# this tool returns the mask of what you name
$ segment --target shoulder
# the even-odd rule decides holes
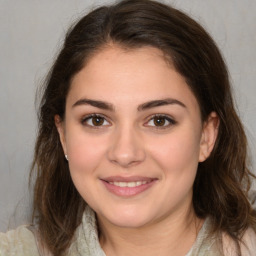
[[[248,228],[244,234],[242,238],[240,243],[241,249],[241,255],[244,256],[254,256],[256,251],[256,235],[255,231],[251,228]],[[237,251],[237,247],[233,240],[227,235],[223,234],[223,238],[222,236],[224,255],[227,256],[232,256],[236,255],[235,252]]]
[[[33,234],[28,228],[27,226],[21,226],[17,228],[18,229],[8,231],[7,233],[0,233],[0,255],[2,256],[6,255],[29,256],[39,256],[38,252],[35,238]]]
[[[251,228],[249,228],[245,233],[243,237],[242,242],[243,242],[241,246],[242,251],[242,255],[255,255],[256,249],[256,235],[255,231]]]
[[[212,222],[211,218],[207,218],[200,231],[198,235],[195,243],[191,250],[187,255],[187,256],[191,255],[196,256],[200,255],[215,256],[219,255],[230,256],[237,256],[237,246],[233,239],[225,232],[214,233],[210,233],[211,228],[212,226]],[[256,248],[256,233],[250,226],[245,232],[241,240],[240,244],[241,252],[241,256],[255,256]]]

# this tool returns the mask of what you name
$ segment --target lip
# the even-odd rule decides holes
[[[135,196],[141,193],[142,193],[150,188],[155,184],[158,179],[156,178],[145,177],[139,176],[126,177],[118,176],[112,176],[106,178],[100,179],[108,191],[118,196],[123,197],[130,197]],[[127,186],[123,187],[113,184],[115,182],[142,182],[142,184],[133,187],[129,187]],[[143,183],[146,182],[145,184]]]

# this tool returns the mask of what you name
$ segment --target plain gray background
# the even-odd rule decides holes
[[[36,0],[0,0],[0,113],[1,117],[0,126],[0,231],[28,222],[31,202],[28,190],[28,177],[30,164],[32,160],[33,150],[36,131],[36,112],[34,103],[36,88],[41,84],[57,53],[63,41],[63,37],[68,27],[80,16],[102,3],[111,3],[109,1],[63,0],[46,0],[42,1]],[[251,153],[253,160],[256,152],[256,105],[255,101],[256,89],[255,83],[256,79],[256,0],[169,0],[164,3],[170,3],[189,14],[203,25],[213,37],[219,46],[225,58],[229,68],[240,116],[245,125],[251,148]]]

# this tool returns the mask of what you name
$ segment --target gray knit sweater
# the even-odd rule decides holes
[[[30,227],[22,226],[17,229],[10,231],[4,234],[0,232],[0,256],[45,256],[51,255],[40,248],[37,237],[36,232],[32,232]],[[96,220],[94,212],[88,206],[84,213],[81,225],[77,229],[72,243],[67,253],[67,256],[106,256],[99,243],[98,237]],[[211,227],[211,222],[210,218],[207,218],[204,223],[200,231],[194,244],[190,250],[185,256],[218,256],[223,255],[218,248],[223,248],[225,256],[237,256],[235,246],[230,238],[224,234],[217,237],[216,235],[209,237],[208,232]],[[242,256],[256,256],[256,234],[250,227],[246,232],[243,238],[244,244],[241,245],[242,252]],[[254,197],[254,205],[256,202],[256,194]]]

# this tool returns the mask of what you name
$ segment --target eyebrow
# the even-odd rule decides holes
[[[112,111],[114,111],[114,106],[111,104],[103,101],[97,100],[93,100],[84,98],[79,100],[71,106],[74,107],[84,105],[90,105],[94,107],[98,107],[96,108]]]
[[[172,105],[176,104],[184,108],[186,108],[185,104],[178,100],[170,98],[166,98],[166,99],[155,100],[144,103],[138,106],[137,110],[140,111],[146,110],[149,109],[156,107],[167,105]],[[115,110],[114,106],[110,103],[98,100],[95,100],[83,98],[74,103],[72,106],[73,107],[84,105],[90,105],[97,108],[106,110],[113,111]]]
[[[138,111],[141,111],[152,108],[166,105],[172,105],[176,104],[184,108],[186,108],[185,104],[178,100],[170,98],[165,98],[167,99],[156,100],[150,101],[142,104],[138,106]]]

